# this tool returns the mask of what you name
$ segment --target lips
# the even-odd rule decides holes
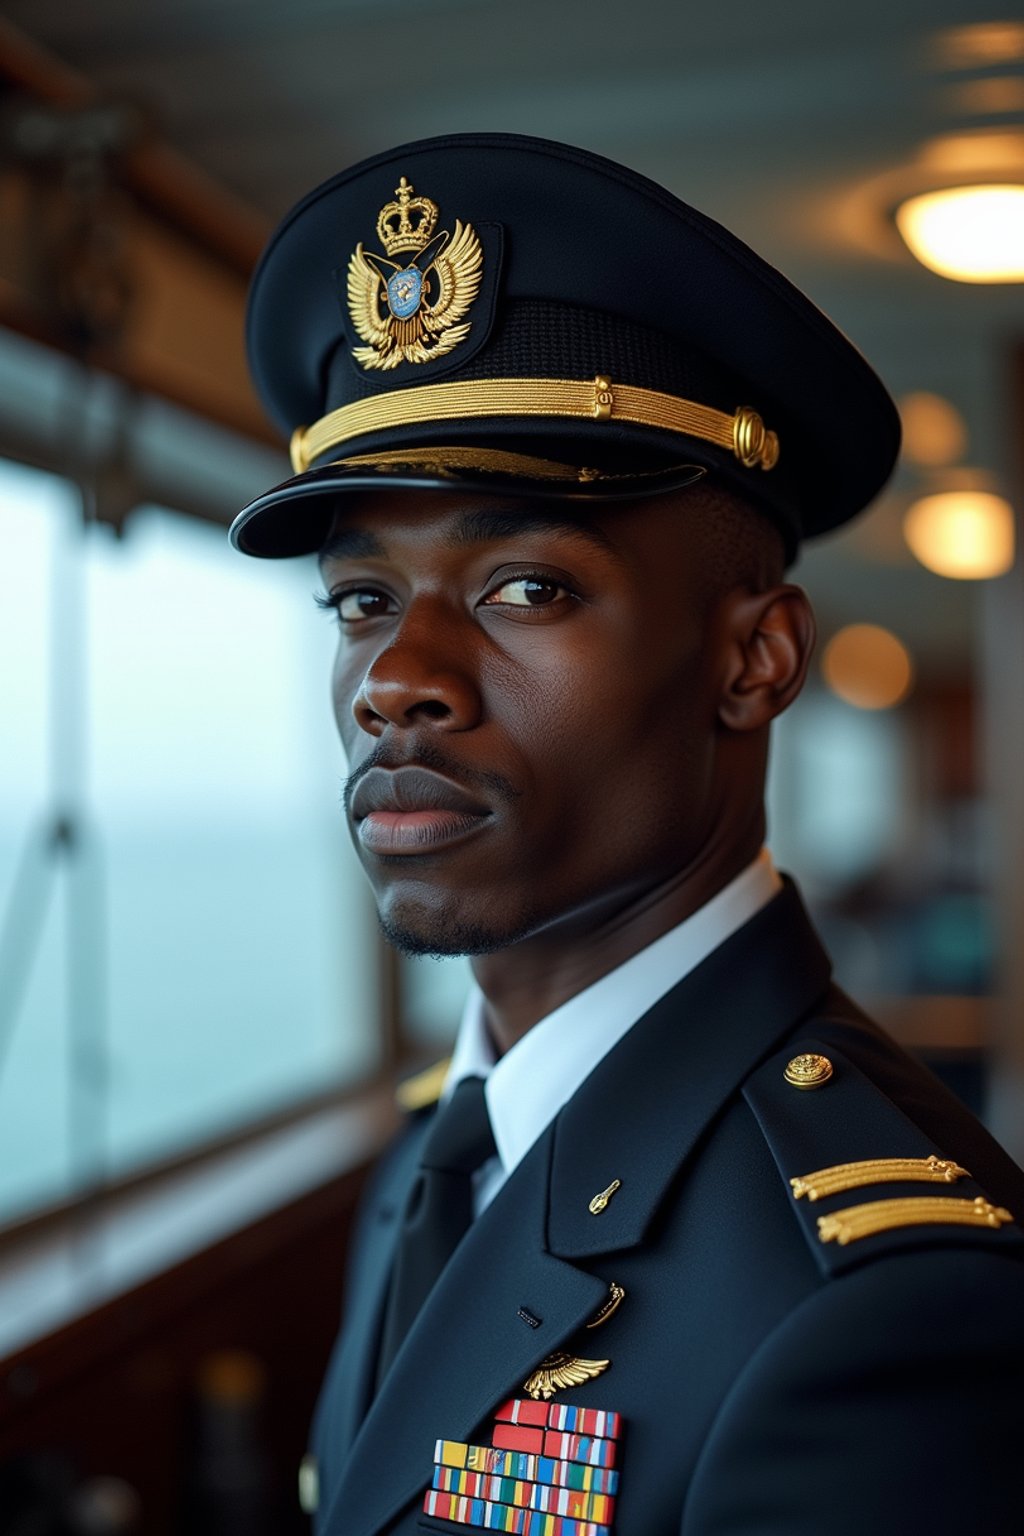
[[[393,770],[373,768],[360,781],[353,796],[350,809],[360,842],[367,851],[383,854],[395,854],[425,852],[459,839],[480,828],[491,816],[490,808],[478,801],[446,777],[425,768],[409,766]]]
[[[424,811],[440,811],[475,816],[490,815],[490,808],[474,799],[450,780],[428,769],[410,766],[391,770],[373,768],[363,777],[355,791],[351,806],[352,817],[357,823],[374,812],[414,813]]]

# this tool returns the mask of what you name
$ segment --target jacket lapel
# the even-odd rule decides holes
[[[608,1293],[606,1282],[544,1251],[553,1131],[550,1127],[461,1243],[412,1328],[358,1434],[323,1528],[325,1536],[374,1536],[430,1481],[436,1439],[465,1440],[504,1398],[519,1390],[529,1372],[595,1312]],[[524,1310],[540,1321],[536,1328],[520,1315]]]
[[[831,968],[794,887],[788,881],[783,891],[670,992],[606,1056],[559,1115],[556,1125],[548,1247],[554,1254],[575,1261],[640,1245],[669,1187],[710,1123],[752,1070],[827,992]],[[618,1179],[620,1186],[598,1217],[590,1213],[590,1200]]]

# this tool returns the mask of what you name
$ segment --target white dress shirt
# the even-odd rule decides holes
[[[783,885],[766,848],[759,857],[698,911],[535,1024],[504,1056],[497,1058],[486,1027],[485,998],[475,985],[466,1002],[442,1096],[444,1101],[465,1076],[481,1076],[498,1154],[480,1169],[474,1182],[476,1215],[486,1207],[541,1134],[602,1059],[650,1008],[775,896]]]

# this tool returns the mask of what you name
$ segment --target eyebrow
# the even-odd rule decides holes
[[[444,542],[453,547],[512,538],[522,533],[541,530],[559,532],[614,553],[614,546],[603,529],[577,518],[554,506],[533,506],[520,509],[474,509],[460,517]],[[333,559],[387,558],[387,549],[379,537],[356,526],[334,530],[320,549],[320,563]]]

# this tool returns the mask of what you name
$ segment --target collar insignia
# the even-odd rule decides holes
[[[414,195],[414,188],[403,175],[393,201],[381,208],[376,232],[388,255],[365,251],[361,241],[350,259],[347,278],[348,308],[356,331],[366,345],[352,348],[352,356],[363,368],[389,370],[404,362],[427,363],[452,351],[469,333],[472,323],[464,319],[479,290],[484,266],[480,241],[472,226],[456,219],[453,230],[434,233],[439,214],[439,206],[426,197]],[[404,266],[390,258],[405,255]]]

